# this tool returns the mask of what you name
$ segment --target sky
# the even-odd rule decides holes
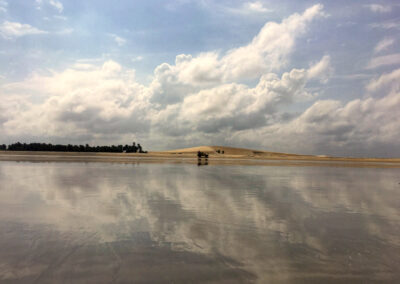
[[[0,143],[31,142],[103,145],[141,143],[146,150],[162,150],[203,145],[221,145],[290,153],[366,157],[400,157],[400,4],[396,1],[288,1],[253,1],[175,0],[171,1],[47,0],[0,0]]]

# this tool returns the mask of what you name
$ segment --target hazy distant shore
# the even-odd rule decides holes
[[[200,147],[161,152],[149,152],[145,154],[135,153],[99,153],[77,152],[38,152],[28,151],[0,151],[0,161],[63,162],[102,162],[125,163],[189,163],[203,165],[223,164],[232,165],[277,165],[322,166],[374,167],[400,167],[400,158],[361,158],[339,157],[313,156],[256,151],[245,149],[222,147],[217,147],[225,150],[224,154],[214,153],[210,150],[211,145],[205,147]],[[206,161],[203,157],[199,162],[196,153],[199,148],[203,150],[208,150],[209,157]]]

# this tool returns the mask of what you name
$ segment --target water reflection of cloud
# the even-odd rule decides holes
[[[52,225],[50,231],[63,232],[73,232],[71,240],[81,240],[82,235],[96,235],[86,240],[85,249],[89,245],[94,247],[115,246],[125,242],[129,248],[137,246],[138,236],[145,233],[146,245],[142,245],[141,254],[148,250],[148,246],[161,248],[160,254],[186,253],[185,263],[202,257],[205,262],[215,265],[220,262],[233,269],[244,279],[251,280],[254,274],[260,281],[301,282],[311,278],[323,281],[334,277],[368,279],[378,279],[400,274],[394,264],[399,259],[399,200],[393,196],[396,169],[371,169],[279,167],[249,167],[219,166],[199,167],[187,165],[152,164],[144,165],[96,164],[56,164],[2,163],[0,167],[0,175],[7,182],[0,187],[0,197],[3,203],[0,222],[16,221],[39,225],[44,224]],[[16,216],[2,211],[13,211],[11,202],[18,203],[21,208],[29,209],[29,214],[25,211]],[[149,258],[164,256],[149,254]],[[107,249],[106,255],[112,253]]]

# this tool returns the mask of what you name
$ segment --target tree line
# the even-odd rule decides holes
[[[124,152],[129,153],[147,153],[147,151],[144,151],[141,145],[134,142],[130,145],[122,145],[100,146],[90,146],[89,144],[83,145],[74,145],[70,144],[66,145],[58,144],[34,143],[24,143],[16,142],[18,143],[9,144],[8,146],[4,144],[0,145],[0,150],[17,151],[44,151],[67,152],[111,152],[120,153]]]

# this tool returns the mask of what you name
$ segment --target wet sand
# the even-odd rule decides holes
[[[400,159],[396,158],[361,158],[339,157],[326,157],[290,154],[278,153],[258,152],[262,154],[254,154],[243,152],[229,153],[225,154],[209,153],[209,159],[203,158],[199,160],[196,155],[195,151],[188,152],[176,150],[165,152],[133,153],[101,153],[79,152],[43,152],[39,151],[35,152],[31,151],[0,151],[0,161],[65,162],[100,162],[123,163],[185,163],[203,165],[241,165],[302,166],[356,167],[372,167],[395,168],[400,168]]]
[[[143,163],[144,158],[138,158],[136,162],[123,163],[79,162],[28,162],[0,161],[0,283],[282,283],[400,283],[400,201],[399,168],[323,167],[284,166],[280,161],[270,161],[269,167],[253,165],[239,165],[234,161],[231,166],[213,164],[212,158],[207,166],[198,167],[194,158],[187,162]]]

